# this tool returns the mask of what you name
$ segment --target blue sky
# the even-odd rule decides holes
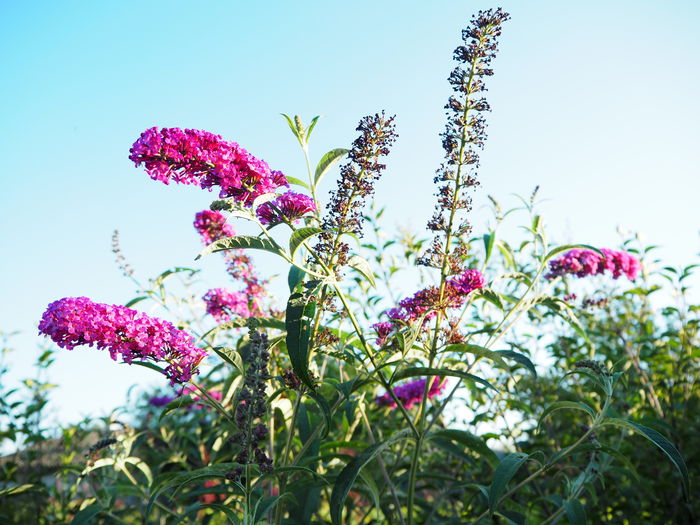
[[[116,269],[110,249],[110,233],[118,227],[126,255],[144,278],[174,265],[192,265],[199,246],[190,224],[195,212],[208,206],[213,195],[191,187],[162,186],[129,163],[127,150],[142,130],[154,125],[207,129],[235,141],[289,175],[303,175],[301,152],[278,114],[323,115],[311,149],[317,159],[328,149],[349,145],[359,118],[382,109],[397,116],[398,140],[377,190],[378,199],[389,207],[389,221],[422,229],[432,210],[432,177],[441,159],[440,140],[452,52],[472,13],[493,4],[479,2],[186,2],[182,1],[56,2],[1,2],[0,6],[0,154],[3,159],[0,230],[2,240],[0,329],[23,331],[14,341],[14,379],[27,376],[36,353],[36,324],[49,301],[66,296],[86,295],[99,302],[124,303],[134,292]],[[618,225],[643,233],[650,243],[663,245],[663,258],[671,264],[690,264],[699,250],[697,199],[700,194],[699,160],[700,3],[691,1],[577,2],[505,1],[500,4],[513,15],[504,32],[487,95],[493,108],[472,219],[477,228],[487,219],[486,195],[528,194],[539,183],[550,232],[557,240],[616,246]],[[120,404],[130,383],[159,382],[152,372],[117,365],[95,350],[60,351],[51,379],[60,385],[54,406],[63,420]],[[213,286],[224,284],[223,277],[212,272]]]

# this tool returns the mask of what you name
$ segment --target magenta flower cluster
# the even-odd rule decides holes
[[[391,320],[377,323],[371,326],[377,334],[376,343],[380,346],[384,346],[395,329],[398,322],[412,323],[424,315],[424,321],[434,318],[438,311],[454,308],[461,308],[471,292],[485,286],[485,280],[483,274],[477,270],[467,269],[451,279],[447,280],[441,297],[439,288],[431,286],[417,292],[412,296],[404,299],[399,302],[397,307],[385,311],[386,316]]]
[[[636,257],[626,252],[605,249],[601,249],[602,255],[592,250],[584,249],[574,249],[549,262],[550,270],[544,277],[550,280],[563,275],[570,274],[580,277],[602,274],[609,272],[615,280],[624,274],[629,280],[634,280],[641,269],[641,263]]]
[[[204,295],[203,299],[206,305],[206,313],[211,315],[220,323],[228,321],[236,317],[242,317],[246,318],[254,315],[249,306],[249,297],[243,292],[234,292],[221,288],[211,289]]]
[[[108,349],[111,357],[116,361],[119,355],[125,363],[130,363],[135,360],[162,361],[169,363],[164,372],[173,384],[186,382],[190,380],[197,366],[206,355],[204,350],[195,346],[192,336],[174,326],[170,322],[151,317],[141,312],[122,306],[96,303],[85,297],[61,299],[50,304],[42,317],[39,327],[39,333],[48,336],[59,346],[71,350],[80,345],[95,346],[100,349]]]
[[[409,409],[416,404],[421,402],[425,389],[427,379],[423,378],[418,380],[406,383],[393,389],[395,395],[406,409]],[[428,398],[432,398],[438,395],[445,389],[447,382],[445,378],[435,377],[431,384],[428,393]],[[381,407],[396,408],[397,404],[388,392],[380,396],[376,397],[376,402]]]
[[[300,218],[304,215],[317,209],[313,199],[309,196],[291,191],[287,191],[270,202],[264,203],[257,208],[256,213],[258,218],[262,224],[268,225],[272,225],[286,221],[290,222]]]
[[[228,224],[225,216],[217,211],[208,210],[204,210],[195,214],[195,219],[193,224],[195,229],[201,237],[202,241],[205,246],[224,238],[235,236],[235,232],[232,226]]]
[[[203,298],[206,304],[207,313],[212,314],[219,323],[230,320],[233,315],[239,315],[245,317],[260,315],[262,310],[262,299],[265,293],[264,282],[260,280],[254,270],[251,258],[241,250],[226,250],[224,255],[229,275],[236,280],[243,282],[245,288],[240,292],[232,292],[221,288],[209,290]],[[194,226],[205,246],[219,240],[237,235],[231,225],[227,223],[225,216],[218,211],[202,210],[195,215]]]
[[[260,195],[273,192],[281,186],[288,186],[288,181],[282,172],[271,170],[266,162],[253,156],[237,143],[224,140],[221,136],[201,130],[153,127],[143,132],[130,150],[130,159],[138,166],[143,165],[151,178],[169,184],[171,180],[177,183],[194,185],[211,190],[214,186],[219,187],[219,197],[224,198],[230,197],[248,206]]]

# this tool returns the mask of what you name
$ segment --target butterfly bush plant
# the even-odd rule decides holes
[[[351,148],[330,150],[313,169],[308,146],[319,117],[305,125],[299,117],[284,117],[305,155],[308,178],[301,180],[277,171],[236,143],[204,130],[153,127],[143,132],[131,148],[129,159],[157,182],[197,186],[219,197],[194,216],[194,228],[204,247],[198,257],[220,256],[231,284],[194,295],[196,270],[175,267],[144,286],[125,262],[115,233],[114,246],[122,272],[139,286],[140,296],[125,307],[82,297],[63,298],[48,306],[38,330],[64,349],[87,346],[108,350],[113,360],[150,367],[163,373],[167,384],[142,407],[142,429],[121,432],[113,461],[92,462],[82,474],[97,496],[79,510],[83,515],[151,520],[162,522],[257,523],[553,523],[563,517],[574,523],[604,520],[605,479],[623,475],[612,466],[627,465],[631,433],[649,440],[647,453],[666,457],[680,506],[690,491],[688,470],[672,434],[631,416],[647,404],[664,421],[663,393],[655,390],[627,320],[650,316],[649,305],[624,300],[648,274],[639,252],[582,245],[550,246],[535,206],[536,192],[519,209],[528,214],[527,239],[509,244],[500,232],[507,215],[494,198],[494,225],[476,235],[469,221],[472,191],[478,186],[479,153],[485,143],[486,90],[507,13],[495,8],[475,15],[455,51],[442,142],[444,157],[435,174],[435,209],[427,224],[428,239],[411,232],[388,233],[374,199],[375,183],[386,174],[385,161],[398,137],[395,118],[379,111],[361,119]],[[287,279],[285,292],[276,291],[255,267],[252,256],[255,251],[273,254]],[[627,311],[614,313],[621,330],[618,340],[610,339],[608,322],[589,312],[610,307],[620,297]],[[619,288],[618,296],[592,294],[578,301],[575,291],[587,280]],[[624,382],[643,384],[638,404],[627,403]],[[338,175],[328,199],[318,197],[321,180]],[[152,301],[171,322],[135,309]],[[165,288],[176,276],[186,283],[179,296]],[[95,475],[110,467],[122,484]],[[258,233],[243,236],[235,232],[245,222]],[[694,334],[681,336],[688,346]]]

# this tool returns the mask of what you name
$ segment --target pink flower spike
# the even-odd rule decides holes
[[[192,336],[177,328],[167,321],[151,317],[141,312],[122,306],[96,303],[85,297],[61,299],[50,304],[42,317],[39,327],[39,333],[50,337],[59,347],[71,350],[80,345],[97,346],[98,349],[107,349],[115,361],[120,355],[124,362],[130,363],[134,360],[142,360],[168,363],[165,372],[171,383],[182,383],[190,380],[198,365],[206,355],[206,351],[195,346]]]
[[[256,213],[261,223],[267,225],[275,224],[286,221],[294,221],[306,214],[316,210],[316,205],[311,197],[291,191],[287,191],[270,202],[264,203],[257,208]]]
[[[256,158],[235,142],[227,141],[220,136],[201,130],[153,127],[143,132],[130,150],[130,159],[138,166],[143,165],[151,178],[167,184],[172,180],[180,184],[192,184],[210,190],[215,186],[219,187],[219,197],[224,198],[231,197],[249,207],[257,196],[272,192],[283,186],[289,186],[286,177],[280,172],[271,170],[265,161]]]

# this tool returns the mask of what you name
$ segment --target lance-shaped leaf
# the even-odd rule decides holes
[[[293,257],[300,246],[309,238],[322,232],[323,230],[319,228],[313,227],[306,227],[295,230],[290,237],[289,244],[289,248],[290,256]]]
[[[510,359],[524,366],[531,372],[533,376],[537,377],[537,373],[534,365],[528,357],[523,354],[510,350],[498,350],[497,353],[508,359]]]
[[[484,379],[475,375],[462,371],[443,368],[415,367],[410,367],[397,371],[393,377],[396,380],[412,377],[435,376],[445,377],[443,376],[457,377],[469,381],[475,382],[492,389],[497,392],[499,392],[497,388]]]
[[[493,480],[489,488],[489,508],[491,512],[495,511],[506,489],[507,485],[517,472],[525,461],[530,457],[528,454],[520,453],[511,453],[503,458],[494,473]]]
[[[452,344],[446,347],[445,352],[466,353],[474,354],[477,358],[485,358],[495,362],[505,368],[507,365],[501,354],[487,348],[477,345],[465,343],[459,343],[455,344]]]
[[[407,438],[410,434],[410,429],[404,429],[387,440],[375,443],[353,458],[339,474],[332,491],[330,502],[331,517],[333,525],[338,525],[342,523],[342,511],[347,495],[351,488],[361,469],[391,444],[398,440]]]
[[[661,450],[670,460],[676,468],[681,476],[681,480],[684,493],[687,499],[689,496],[689,475],[687,467],[681,454],[670,441],[661,434],[655,430],[632,421],[615,418],[607,418],[603,420],[602,425],[613,425],[631,430],[649,440]]]
[[[347,154],[349,150],[341,148],[337,148],[326,153],[319,162],[316,168],[314,178],[314,184],[318,185],[323,178],[329,171],[332,166],[337,163]]]
[[[490,465],[495,466],[498,462],[498,457],[479,436],[465,430],[453,429],[441,429],[430,433],[427,439],[445,439],[457,442],[473,452],[484,458]]]
[[[361,274],[369,282],[371,286],[376,288],[376,284],[373,271],[371,267],[367,261],[363,258],[357,255],[354,255],[348,259],[348,265],[353,268]]]
[[[325,398],[318,393],[313,391],[306,394],[314,400],[320,409],[324,419],[325,427],[323,432],[320,436],[320,439],[324,439],[328,435],[331,428],[331,409],[329,404]]]
[[[570,325],[587,343],[591,344],[584,328],[570,306],[564,301],[558,298],[543,296],[535,298],[535,304],[542,304],[549,308],[552,312],[560,317]]]
[[[245,236],[241,235],[222,239],[214,242],[207,246],[195,259],[195,261],[206,255],[215,252],[237,249],[254,249],[267,251],[278,255],[285,256],[284,252],[278,244],[268,239],[252,236]]]
[[[483,235],[484,249],[485,253],[484,264],[485,266],[487,264],[492,254],[496,238],[495,232],[490,233],[486,233]]]
[[[303,383],[314,391],[315,385],[309,374],[308,366],[309,358],[309,350],[310,324],[315,313],[316,303],[311,300],[314,291],[318,285],[318,280],[314,283],[305,283],[309,286],[309,291],[305,293],[297,292],[290,295],[287,305],[285,324],[287,333],[286,342],[293,370]]]
[[[549,251],[545,256],[543,262],[545,262],[549,260],[560,253],[574,249],[586,249],[591,250],[597,253],[602,256],[605,256],[598,248],[585,244],[571,244],[569,245],[565,245],[559,246]]]
[[[557,410],[566,409],[570,409],[582,411],[589,415],[594,421],[596,416],[595,410],[586,404],[581,402],[569,401],[557,401],[546,407],[539,419],[538,428],[540,427],[543,421],[548,415]]]
[[[584,506],[577,500],[569,500],[565,501],[563,505],[568,519],[571,525],[587,525],[588,522]]]

